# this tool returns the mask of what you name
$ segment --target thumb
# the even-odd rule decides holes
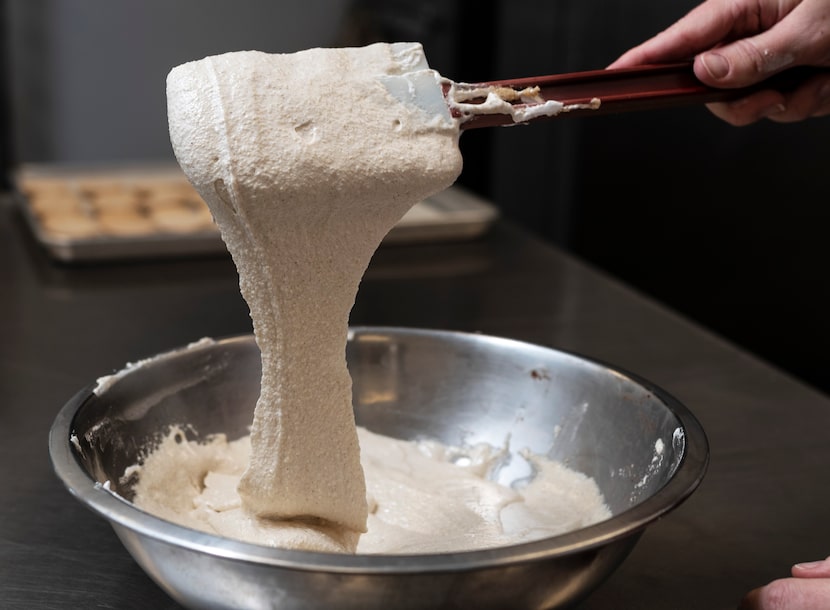
[[[792,569],[792,574],[794,577],[807,578],[830,578],[830,556],[824,560],[797,564]]]
[[[803,29],[801,35],[792,29],[794,20],[785,18],[770,29],[757,35],[741,39],[698,55],[695,60],[694,70],[697,77],[704,83],[712,86],[730,88],[753,85],[796,63],[803,48],[799,39],[803,39]]]

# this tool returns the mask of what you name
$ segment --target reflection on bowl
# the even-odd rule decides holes
[[[701,482],[708,460],[708,444],[700,424],[684,406],[652,384],[606,365],[552,349],[500,338],[442,331],[365,327],[351,329],[347,351],[357,423],[375,432],[406,439],[432,438],[454,446],[486,442],[500,447],[509,434],[511,451],[529,448],[596,479],[613,516],[605,521],[567,534],[523,544],[478,551],[425,555],[343,555],[285,550],[239,542],[178,526],[138,510],[129,502],[133,492],[117,482],[126,469],[169,424],[187,424],[201,436],[224,432],[232,440],[248,433],[259,388],[259,351],[251,335],[198,343],[139,363],[78,393],[59,413],[50,432],[50,452],[56,473],[75,496],[107,520],[138,563],[171,597],[191,608],[367,609],[452,607],[534,609],[562,607],[586,596],[622,562],[647,526],[679,505]],[[508,467],[500,469],[500,480],[518,476]]]

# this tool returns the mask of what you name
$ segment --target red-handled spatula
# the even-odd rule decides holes
[[[665,108],[734,100],[759,90],[772,89],[787,92],[815,75],[830,73],[826,68],[798,67],[779,73],[760,83],[749,87],[728,89],[708,87],[694,76],[692,63],[682,63],[644,66],[609,70],[600,70],[478,83],[445,83],[444,93],[453,116],[459,119],[462,129],[519,124],[554,116],[583,116]]]

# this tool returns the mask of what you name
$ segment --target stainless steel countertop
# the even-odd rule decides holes
[[[788,573],[790,564],[830,555],[830,490],[826,475],[830,461],[830,399],[572,257],[502,221],[487,237],[470,243],[385,247],[377,254],[363,282],[351,319],[354,324],[397,325],[474,331],[510,337],[581,353],[635,372],[671,392],[695,413],[708,433],[712,452],[710,469],[701,487],[683,506],[650,528],[617,573],[578,608],[585,609],[733,609],[745,591]],[[0,207],[0,493],[0,606],[7,609],[89,607],[112,608],[178,608],[134,563],[107,524],[71,498],[51,471],[46,442],[48,430],[60,406],[87,383],[132,361],[208,336],[220,337],[250,331],[250,322],[229,257],[71,267],[53,264],[29,236],[17,212],[4,203]]]

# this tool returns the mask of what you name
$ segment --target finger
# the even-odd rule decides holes
[[[808,80],[797,89],[786,94],[771,90],[762,90],[734,101],[709,104],[708,108],[717,117],[735,126],[745,126],[765,118],[781,123],[790,123],[813,117],[825,116],[830,113],[830,75],[821,75]]]
[[[821,561],[796,564],[792,569],[792,576],[799,578],[830,578],[830,556],[826,559]]]
[[[708,104],[708,109],[717,117],[734,126],[745,126],[786,111],[785,96],[778,92],[770,90],[763,90],[734,101]]]
[[[655,63],[688,60],[700,52],[713,47],[727,36],[733,26],[735,3],[721,0],[709,0],[695,8],[665,30],[652,38],[626,52],[608,67],[618,68]]]
[[[739,610],[812,610],[822,608],[827,608],[830,603],[830,579],[811,579],[789,578],[774,581],[763,587],[752,591],[744,598],[739,606]]]
[[[809,80],[794,91],[786,95],[783,104],[785,108],[782,112],[770,114],[767,118],[777,122],[788,123],[825,115],[830,111],[830,76],[820,76]],[[830,576],[830,561],[828,561],[827,576]]]

